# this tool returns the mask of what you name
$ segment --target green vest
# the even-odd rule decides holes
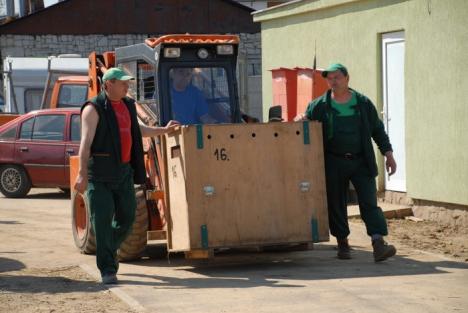
[[[120,135],[117,120],[113,109],[111,103],[107,98],[105,92],[101,92],[98,96],[91,99],[82,106],[81,111],[87,105],[93,105],[98,114],[99,118],[94,138],[91,146],[88,167],[88,179],[92,181],[111,182],[119,182],[123,177],[121,158],[121,152]],[[134,172],[134,184],[145,184],[146,172],[144,164],[144,156],[143,151],[142,138],[137,118],[135,103],[132,99],[126,97],[122,99],[126,106],[129,112],[131,121],[132,146],[130,163]]]

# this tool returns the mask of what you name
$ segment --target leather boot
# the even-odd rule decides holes
[[[338,246],[338,250],[337,255],[338,259],[351,259],[351,254],[350,249],[351,251],[347,238],[343,238],[345,239],[337,239]]]
[[[396,253],[396,248],[392,245],[390,245],[383,240],[383,238],[372,240],[373,252],[375,262],[380,262],[385,260],[395,255]]]

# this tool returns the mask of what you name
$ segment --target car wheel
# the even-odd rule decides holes
[[[74,191],[71,197],[72,213],[72,229],[74,240],[76,246],[82,253],[87,254],[94,254],[96,251],[96,242],[94,230],[91,222],[90,215],[90,211],[88,206],[87,201],[84,196],[79,193]]]
[[[0,191],[5,197],[10,198],[19,198],[23,197],[30,191],[31,187],[31,183],[29,178],[27,174],[23,168],[19,166],[13,165],[5,165],[0,168]]]

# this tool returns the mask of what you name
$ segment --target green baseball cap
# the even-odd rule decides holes
[[[322,77],[326,78],[329,72],[340,71],[346,76],[348,76],[348,72],[346,67],[343,65],[339,63],[332,63],[327,69],[322,72]]]
[[[133,80],[134,78],[123,71],[122,69],[113,67],[113,68],[108,69],[105,73],[102,78],[103,82],[114,79],[117,80],[125,81],[129,80]]]

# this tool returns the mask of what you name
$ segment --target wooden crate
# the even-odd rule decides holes
[[[328,218],[327,213],[321,124],[317,122],[289,123],[208,125],[195,125],[181,127],[180,131],[166,136],[167,177],[168,191],[167,195],[170,217],[168,227],[168,251],[192,251],[225,247],[259,246],[292,243],[301,243],[327,241],[329,237]]]

